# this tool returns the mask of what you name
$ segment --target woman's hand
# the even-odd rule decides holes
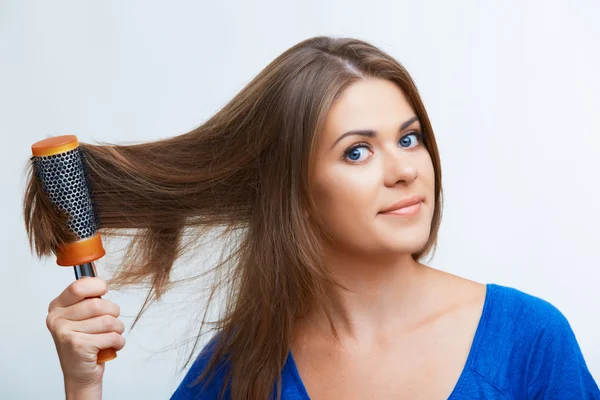
[[[114,348],[119,351],[125,346],[125,339],[122,335],[125,329],[122,321],[117,318],[120,314],[119,305],[99,297],[107,292],[107,286],[104,280],[97,277],[87,277],[72,282],[59,296],[52,300],[49,306],[46,324],[54,340],[64,377],[67,394],[76,392],[93,391],[101,394],[102,379],[104,371],[104,363],[97,363],[97,355],[100,349]]]

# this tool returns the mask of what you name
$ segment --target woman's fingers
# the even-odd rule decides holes
[[[68,321],[67,324],[71,330],[78,332],[92,334],[115,332],[121,334],[123,334],[125,330],[125,326],[123,322],[117,318],[111,315],[103,315],[80,321]]]
[[[86,298],[96,297],[101,296],[107,293],[107,286],[105,281],[97,277],[88,277],[80,279],[73,282],[66,287],[59,296],[52,300],[47,311],[50,312],[55,308],[60,307],[65,308],[77,303]]]
[[[116,318],[120,315],[120,307],[110,300],[98,298],[87,298],[75,304],[66,308],[60,308],[56,310],[57,315],[71,321],[80,321],[104,315],[112,316]]]

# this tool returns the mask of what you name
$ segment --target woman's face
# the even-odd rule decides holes
[[[381,79],[366,79],[357,82],[348,87],[334,103],[327,116],[324,130],[317,139],[311,188],[320,216],[324,220],[326,230],[335,242],[330,244],[341,250],[362,253],[383,253],[398,252],[411,254],[421,249],[428,241],[434,208],[434,171],[430,156],[422,140],[421,127],[412,108],[401,89],[392,82]],[[383,212],[399,201],[421,196],[422,200],[414,207],[393,212]]]

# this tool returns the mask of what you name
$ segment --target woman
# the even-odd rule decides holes
[[[167,291],[172,264],[190,244],[183,245],[184,227],[221,228],[232,242],[225,247],[225,260],[217,265],[219,284],[229,289],[224,316],[215,323],[215,333],[173,395],[171,399],[269,399],[390,399],[555,398],[600,399],[600,395],[567,320],[554,306],[540,299],[505,286],[477,283],[430,268],[420,262],[435,249],[442,208],[441,165],[432,127],[413,81],[402,65],[379,49],[361,40],[317,37],[299,43],[279,56],[215,116],[189,133],[158,142],[124,146],[82,144],[103,234],[133,227],[138,233],[128,250],[125,263],[109,285],[116,287],[151,280],[150,302]],[[95,364],[98,349],[124,346],[118,306],[106,300],[88,298],[104,294],[107,285],[97,277],[74,282],[50,304],[47,322],[58,349],[68,394],[100,396],[104,364]],[[24,210],[30,238],[35,236],[38,254],[49,254],[49,244],[59,239],[36,225],[34,198],[43,194],[31,188]]]

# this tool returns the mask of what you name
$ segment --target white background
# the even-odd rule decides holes
[[[439,249],[432,266],[479,281],[512,286],[550,301],[569,318],[594,378],[600,381],[600,263],[598,259],[600,212],[600,153],[599,2],[595,0],[555,1],[322,1],[236,1],[215,2],[149,1],[0,1],[0,134],[2,138],[2,289],[0,293],[0,399],[64,398],[62,376],[52,339],[44,324],[48,303],[74,279],[72,269],[58,267],[53,259],[38,260],[29,253],[20,207],[24,184],[23,171],[33,143],[49,136],[75,133],[81,142],[124,142],[147,141],[183,134],[199,125],[223,105],[276,56],[299,41],[318,35],[349,36],[367,40],[393,55],[408,68],[416,82],[432,121],[441,153],[446,200]],[[170,347],[185,335],[186,322],[201,312],[203,303],[193,298],[196,284],[172,293],[130,333],[126,330],[127,344],[116,360],[107,363],[103,389],[107,399],[168,399],[183,376],[177,370],[187,351]],[[130,290],[106,296],[120,305],[128,328],[144,297],[140,290]],[[180,265],[179,271],[199,271],[203,266],[203,257]]]

